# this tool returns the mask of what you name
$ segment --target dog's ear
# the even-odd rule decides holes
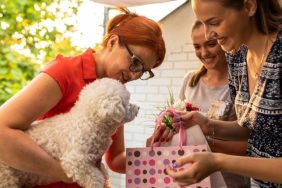
[[[105,118],[111,119],[115,121],[116,123],[120,123],[124,121],[126,113],[126,110],[122,102],[122,100],[120,96],[114,96],[109,98],[108,99],[108,100],[103,101],[103,102],[100,109],[98,113],[104,117]]]

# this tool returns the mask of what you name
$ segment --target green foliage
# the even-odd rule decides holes
[[[71,46],[70,38],[63,37],[63,34],[67,31],[73,31],[73,25],[68,23],[63,23],[64,29],[58,30],[55,25],[56,22],[65,18],[72,17],[77,13],[77,8],[81,2],[78,0],[55,0],[51,1],[47,0],[1,0],[0,5],[0,105],[22,88],[25,85],[38,73],[42,63],[46,63],[55,57],[58,52],[63,53],[70,54],[79,52],[76,48]],[[59,5],[66,2],[69,6],[68,10],[66,10]]]
[[[176,131],[176,128],[173,126],[172,117],[168,115],[165,115],[163,118],[163,123],[171,130]]]
[[[173,93],[171,89],[169,89],[169,99],[167,101],[167,105],[166,109],[168,107],[172,107],[175,101]]]

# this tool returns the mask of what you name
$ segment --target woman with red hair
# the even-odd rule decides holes
[[[66,176],[60,165],[59,161],[54,159],[27,136],[22,131],[29,128],[31,123],[37,119],[42,119],[53,116],[57,114],[68,112],[75,102],[82,88],[87,84],[101,78],[107,77],[116,79],[123,83],[139,79],[146,80],[154,76],[153,69],[159,66],[163,62],[165,54],[165,46],[160,27],[156,22],[145,17],[129,12],[127,9],[121,8],[122,13],[114,17],[108,24],[106,34],[103,40],[101,49],[96,51],[89,49],[82,54],[70,57],[66,57],[59,55],[40,72],[26,87],[0,107],[0,160],[11,167],[51,178],[59,182],[41,187],[80,187]],[[105,156],[107,164],[111,170],[121,173],[125,173],[124,134],[122,125],[112,137],[113,141]]]

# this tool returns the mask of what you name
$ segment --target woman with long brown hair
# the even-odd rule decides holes
[[[181,172],[176,172],[171,169],[167,169],[168,174],[177,182],[181,185],[189,185],[199,181],[215,171],[224,171],[254,178],[256,183],[261,187],[277,188],[282,186],[282,173],[279,173],[282,166],[282,71],[282,53],[281,49],[282,43],[282,36],[281,32],[282,24],[282,9],[278,0],[192,0],[192,7],[198,19],[204,24],[206,37],[215,39],[227,53],[227,59],[229,66],[229,83],[231,90],[231,96],[236,108],[237,121],[231,122],[218,121],[209,119],[196,112],[186,113],[182,115],[182,121],[188,127],[195,123],[201,126],[204,133],[213,137],[228,140],[248,140],[247,157],[229,155],[218,153],[198,153],[192,154],[178,160],[174,167],[183,165],[185,163],[193,163],[189,168]]]
[[[196,104],[202,113],[206,114],[208,118],[228,121],[232,121],[236,120],[236,114],[232,104],[228,82],[228,65],[225,57],[225,53],[215,39],[205,39],[205,33],[204,26],[201,22],[197,20],[192,27],[191,37],[195,51],[195,53],[201,63],[201,67],[195,71],[190,71],[185,75],[179,94],[179,98],[182,100],[188,101],[193,104]],[[228,141],[214,138],[207,136],[207,140],[212,151],[215,152],[219,152],[236,155],[245,155],[246,153],[247,141]],[[222,173],[226,184],[228,188],[236,187],[245,188],[250,187],[250,183],[249,178],[229,173],[223,172]],[[189,128],[186,133],[189,134]],[[211,183],[214,185],[215,181]]]

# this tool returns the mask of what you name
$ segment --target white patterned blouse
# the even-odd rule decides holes
[[[248,50],[246,46],[242,46],[239,51],[233,54],[227,54],[227,59],[229,66],[230,73],[229,78],[230,91],[232,100],[235,102],[235,107],[239,125],[248,128],[251,132],[248,143],[247,155],[254,157],[262,157],[267,158],[282,157],[282,34],[280,31],[273,45],[263,66],[252,96],[249,95],[248,76],[246,58],[247,52]],[[282,187],[282,185],[256,180],[256,181],[260,187],[266,187],[273,188]]]

